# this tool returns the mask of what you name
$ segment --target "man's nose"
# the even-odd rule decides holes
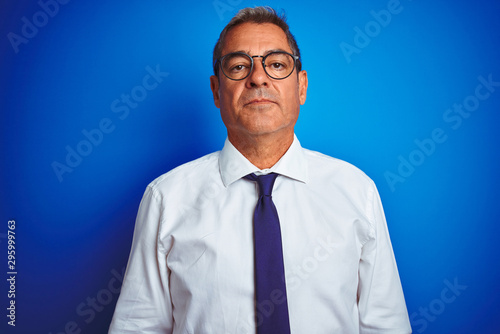
[[[264,66],[261,60],[261,58],[254,58],[254,65],[252,71],[247,79],[247,84],[248,88],[264,86],[267,86],[269,82],[269,78],[264,69]]]

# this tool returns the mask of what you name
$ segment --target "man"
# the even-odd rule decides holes
[[[223,149],[181,166],[159,177],[148,186],[139,209],[128,268],[109,333],[274,333],[343,333],[411,333],[401,286],[382,208],[375,185],[366,175],[348,163],[302,148],[293,132],[301,106],[305,102],[308,83],[306,72],[302,70],[299,49],[285,22],[271,8],[257,7],[242,9],[224,29],[214,49],[214,75],[210,79],[215,105],[219,108],[228,136]]]

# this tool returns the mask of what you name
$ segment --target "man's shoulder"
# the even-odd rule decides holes
[[[166,187],[170,187],[183,184],[184,183],[190,183],[203,180],[204,178],[208,178],[214,174],[219,168],[218,161],[220,151],[217,151],[185,163],[176,167],[154,179],[148,186],[154,190],[160,190]]]
[[[304,152],[309,162],[309,167],[311,171],[311,175],[316,177],[323,178],[333,179],[345,182],[354,182],[360,183],[366,186],[371,186],[373,183],[372,179],[363,171],[354,165],[346,161],[322,153],[314,150],[304,149]]]

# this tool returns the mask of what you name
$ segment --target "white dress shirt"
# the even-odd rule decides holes
[[[411,333],[405,302],[380,198],[373,181],[357,168],[343,161],[303,148],[295,137],[292,145],[278,163],[268,170],[260,170],[251,163],[227,140],[222,151],[210,154],[176,168],[158,178],[147,187],[139,208],[129,262],[109,333],[136,333],[255,334],[255,316],[266,316],[270,308],[254,306],[253,214],[258,198],[258,185],[241,177],[251,173],[279,173],[273,189],[273,199],[280,218],[291,334]]]

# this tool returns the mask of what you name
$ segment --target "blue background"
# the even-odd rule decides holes
[[[500,3],[496,1],[459,1],[401,0],[396,12],[381,25],[374,19],[394,1],[248,1],[244,0],[198,1],[108,1],[93,2],[75,1],[48,7],[52,15],[43,15],[41,2],[3,1],[0,14],[1,206],[0,235],[0,320],[1,333],[106,333],[118,294],[119,280],[128,258],[136,212],[146,185],[159,175],[180,164],[222,148],[226,133],[209,89],[212,49],[223,27],[240,7],[266,5],[285,10],[302,52],[303,66],[309,74],[309,92],[295,131],[303,146],[350,162],[365,171],[377,183],[384,205],[414,333],[498,333],[499,295],[498,228],[498,191],[500,87],[481,88],[484,100],[473,97],[480,78],[500,82]],[[16,328],[7,325],[7,220],[16,220]],[[127,114],[112,107],[112,102],[132,93],[141,100]],[[65,165],[69,149],[86,153],[59,177],[53,167],[54,161]],[[95,145],[86,146],[83,131],[97,129],[102,121],[109,123],[108,133],[94,137]],[[149,68],[163,73],[153,90],[140,89]],[[451,107],[465,102],[472,111],[466,118],[448,114]],[[20,45],[10,41],[14,33],[21,39],[25,22],[38,23],[37,33],[24,29],[27,36]],[[435,129],[442,129],[441,142],[429,143]],[[341,49],[348,44],[357,51],[347,56]],[[424,153],[415,141],[427,143]],[[458,290],[450,290],[447,285],[459,285]]]

